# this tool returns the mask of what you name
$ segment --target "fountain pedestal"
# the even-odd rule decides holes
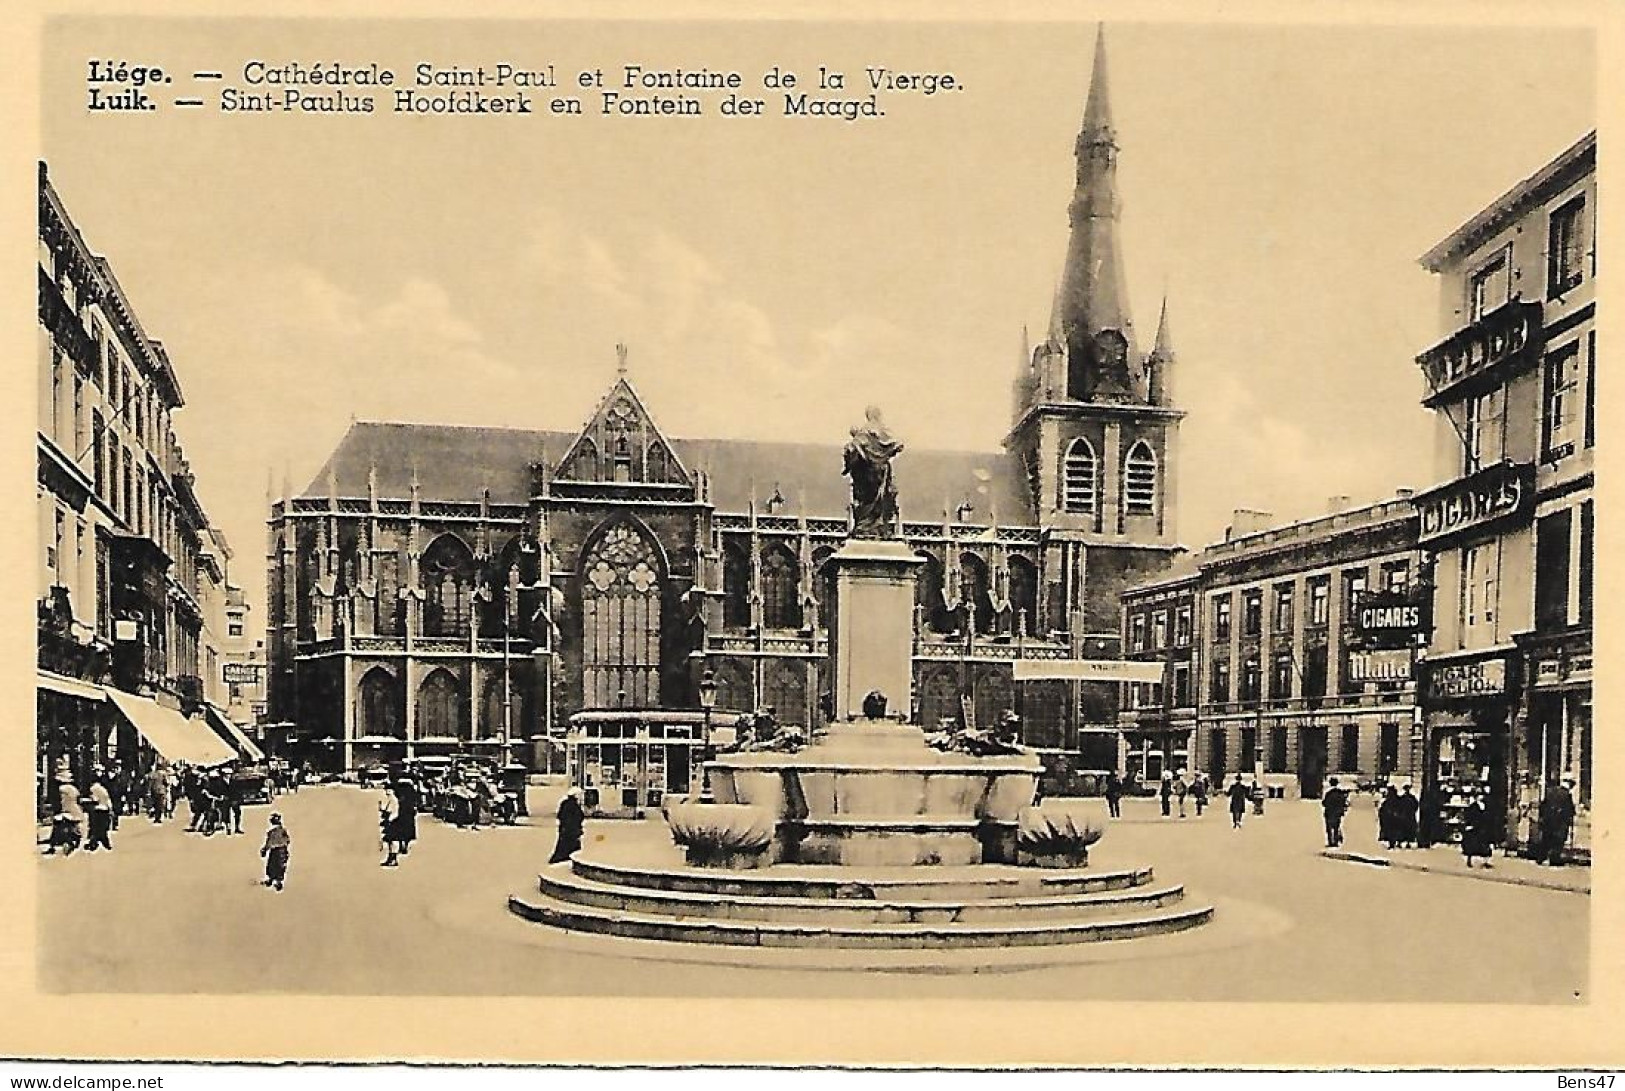
[[[850,539],[829,559],[835,570],[835,603],[830,625],[833,678],[833,720],[840,723],[861,717],[865,695],[875,690],[887,698],[890,712],[907,717],[912,707],[915,584],[918,568],[926,562],[900,540]]]

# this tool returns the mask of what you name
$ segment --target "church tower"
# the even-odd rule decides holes
[[[1077,653],[1091,658],[1117,654],[1118,590],[1164,568],[1177,551],[1175,470],[1178,425],[1184,413],[1173,402],[1174,357],[1165,302],[1151,352],[1141,354],[1130,311],[1119,233],[1121,206],[1115,180],[1119,147],[1112,115],[1104,30],[1098,34],[1082,125],[1075,144],[1076,182],[1068,209],[1070,232],[1061,279],[1055,294],[1048,332],[1023,364],[1014,387],[1019,396],[1006,446],[1026,466],[1033,507],[1045,541],[1044,588],[1040,608],[1045,629],[1071,633]]]

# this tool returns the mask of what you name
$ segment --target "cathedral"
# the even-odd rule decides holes
[[[541,761],[529,744],[560,736],[571,715],[587,709],[698,709],[702,678],[713,684],[717,710],[772,709],[778,722],[817,730],[828,671],[825,614],[832,594],[822,567],[852,527],[839,444],[671,438],[636,390],[621,347],[619,373],[579,433],[355,422],[307,489],[271,505],[268,548],[269,719],[293,725],[295,745],[329,768],[508,745]],[[1098,41],[1076,158],[1068,247],[1047,333],[1036,347],[1024,343],[1014,380],[1011,424],[1001,451],[906,451],[897,462],[901,536],[920,558],[914,641],[915,720],[931,729],[947,721],[987,724],[1011,708],[1021,717],[1024,741],[1064,768],[1117,769],[1121,761],[1115,684],[1053,678],[1015,683],[1016,661],[1118,658],[1120,589],[1164,569],[1175,555],[1176,363],[1164,310],[1150,348],[1143,351],[1130,316],[1118,236],[1117,156],[1103,40]]]

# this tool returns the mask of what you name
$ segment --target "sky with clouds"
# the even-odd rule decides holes
[[[267,482],[305,487],[353,418],[567,429],[580,426],[615,373],[615,343],[630,344],[631,376],[667,433],[837,442],[872,401],[904,440],[921,447],[996,450],[1009,424],[1009,390],[1025,326],[1042,331],[1064,252],[1076,133],[1090,74],[1094,24],[964,24],[202,21],[57,20],[43,54],[43,153],[59,191],[93,248],[109,257],[150,334],[164,340],[188,398],[177,425],[208,507],[235,545],[234,578],[261,602]],[[1437,290],[1415,256],[1596,124],[1591,35],[1563,29],[1225,26],[1123,23],[1107,26],[1129,293],[1142,345],[1149,345],[1164,291],[1179,357],[1181,538],[1195,547],[1220,537],[1233,507],[1263,508],[1285,519],[1317,515],[1332,494],[1369,500],[1437,480],[1414,355],[1443,336]],[[750,85],[769,67],[954,71],[964,91],[886,99],[887,117],[859,122],[785,118],[602,118],[583,118],[439,117],[372,116],[225,115],[214,110],[95,116],[84,110],[84,60],[108,56],[239,77],[247,60],[381,62],[407,78],[416,63],[555,65],[561,76],[628,63],[738,70]]]

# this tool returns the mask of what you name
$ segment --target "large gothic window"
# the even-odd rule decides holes
[[[836,585],[834,567],[826,563],[836,550],[829,546],[820,546],[814,550],[812,557],[813,577],[812,585],[815,599],[819,608],[820,623],[827,628],[830,612],[834,607]]]
[[[763,704],[773,708],[777,722],[782,725],[806,726],[807,718],[807,690],[805,665],[797,662],[770,662],[764,672],[764,685]]]
[[[563,476],[578,481],[597,481],[600,475],[599,468],[599,454],[596,446],[591,439],[583,438],[578,445],[575,453],[566,467]]]
[[[1150,447],[1144,440],[1139,440],[1131,447],[1125,460],[1124,477],[1125,513],[1132,516],[1154,515],[1155,511],[1157,480],[1157,465],[1156,458]]]
[[[651,541],[629,522],[613,525],[584,556],[581,569],[583,624],[583,694],[587,707],[654,707],[659,704],[661,593],[660,560]]]
[[[717,708],[734,712],[755,710],[754,688],[749,670],[735,660],[720,660],[715,665],[713,679],[717,686]]]
[[[666,452],[661,442],[655,441],[650,443],[646,449],[645,460],[645,480],[654,483],[662,483],[667,481],[670,473]]]
[[[363,675],[359,686],[360,736],[405,738],[405,723],[401,713],[396,679],[384,667],[374,667]]]
[[[751,624],[750,584],[751,580],[751,567],[746,549],[736,541],[727,540],[723,547],[724,627],[741,630]]]
[[[1030,635],[1035,631],[1037,624],[1038,572],[1036,564],[1022,556],[1011,556],[1008,563],[1012,625],[1018,627],[1024,623],[1023,635]]]
[[[1098,461],[1093,447],[1085,437],[1077,437],[1069,447],[1063,463],[1063,507],[1066,512],[1091,515],[1096,512],[1098,501]]]
[[[422,629],[424,637],[453,637],[467,635],[471,619],[476,570],[472,555],[468,547],[456,535],[446,534],[436,539],[424,554],[420,564],[420,581],[424,595]]]
[[[977,632],[985,634],[991,632],[996,620],[991,599],[988,566],[978,555],[968,552],[961,555],[960,561],[962,602],[968,607],[974,607],[975,614],[974,623]]]
[[[445,668],[437,668],[428,675],[419,687],[415,707],[417,738],[458,738],[467,739],[469,735],[464,718],[460,714],[460,688],[455,677]]]
[[[764,626],[771,629],[799,629],[802,624],[802,608],[798,595],[800,578],[799,565],[794,555],[781,545],[774,545],[765,550],[762,560],[762,586]]]
[[[996,724],[1004,712],[1013,710],[1014,699],[1010,676],[1001,669],[989,668],[975,680],[974,702],[977,727],[984,730]]]
[[[921,687],[920,697],[919,722],[928,731],[937,731],[945,719],[956,726],[960,717],[959,699],[956,672],[951,668],[939,668],[926,676]]]

